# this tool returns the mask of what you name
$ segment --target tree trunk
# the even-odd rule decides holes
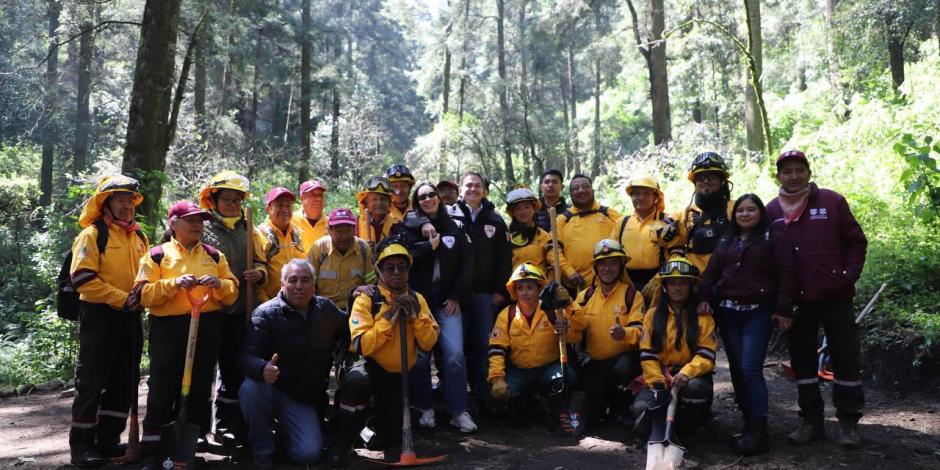
[[[594,123],[593,136],[594,156],[592,164],[591,173],[592,178],[596,178],[600,171],[601,158],[602,154],[601,149],[600,122],[600,105],[601,83],[601,67],[600,60],[598,57],[595,61],[595,88],[594,93],[595,97],[594,110]]]
[[[122,169],[123,173],[135,175],[140,181],[145,198],[140,210],[152,224],[157,220],[154,210],[162,194],[162,173],[165,168],[166,156],[167,121],[170,105],[181,0],[147,0],[143,16],[139,46],[129,110],[126,141]]]
[[[829,81],[834,90],[840,90],[842,86],[840,76],[838,58],[835,47],[835,30],[833,26],[833,21],[837,0],[823,0],[823,10],[825,22],[826,42],[826,50],[828,66]]]
[[[82,14],[83,21],[80,26],[82,33],[79,39],[79,59],[77,69],[77,91],[76,95],[77,103],[76,123],[73,147],[73,171],[76,175],[87,168],[88,145],[91,124],[90,119],[90,90],[94,53],[94,34],[92,30],[95,22],[94,7],[90,3]]]
[[[51,204],[54,157],[54,146],[57,132],[54,131],[55,116],[58,98],[58,56],[56,32],[59,26],[59,21],[61,10],[61,6],[58,0],[49,0],[47,6],[47,11],[49,42],[48,51],[49,57],[46,64],[46,87],[45,94],[46,108],[43,121],[42,158],[40,174],[40,187],[41,191],[40,204],[44,208]]]
[[[564,142],[564,160],[563,165],[564,173],[568,175],[570,168],[573,168],[573,155],[571,147],[571,138],[572,132],[569,117],[568,94],[568,90],[566,81],[566,77],[564,74],[560,74],[559,81],[561,90],[560,95],[562,102],[563,120],[565,133]]]
[[[195,61],[195,70],[193,96],[193,108],[196,126],[201,133],[204,129],[206,110],[206,99],[207,69],[206,62],[208,57],[206,53],[206,44],[197,45]]]
[[[261,79],[262,57],[263,47],[262,49],[263,33],[261,26],[256,29],[256,34],[254,48],[253,70],[252,79],[252,96],[247,125],[247,139],[250,149],[250,153],[254,155],[257,142],[257,132],[258,110],[260,99],[261,87],[260,83]],[[260,23],[260,19],[263,13],[259,12],[258,18]]]
[[[764,150],[764,140],[762,118],[757,102],[757,98],[754,88],[748,83],[745,88],[745,117],[747,149],[753,152],[759,152]],[[745,0],[748,14],[749,41],[748,48],[755,64],[757,76],[752,76],[752,71],[748,67],[748,81],[756,80],[760,84],[762,72],[762,46],[760,0]]]
[[[668,84],[666,53],[666,45],[662,38],[665,27],[665,19],[664,0],[651,0],[651,41],[657,41],[649,50],[649,57],[648,62],[651,92],[652,116],[654,132],[654,143],[659,146],[671,140],[671,113]]]
[[[581,173],[581,165],[579,151],[578,126],[577,123],[577,103],[575,77],[576,73],[572,40],[567,48],[567,60],[568,100],[570,108],[570,130],[569,134],[572,142],[572,165],[568,167],[569,172]]]
[[[531,97],[528,84],[528,59],[526,39],[526,17],[528,4],[527,0],[520,1],[518,29],[518,44],[520,68],[520,83],[519,83],[521,102],[523,109],[523,122],[529,150],[527,161],[525,166],[528,171],[528,175],[523,174],[523,178],[533,181],[543,172],[544,167],[542,159],[538,155],[536,148],[535,137],[529,117],[531,113],[530,105]],[[526,155],[525,150],[522,155]]]
[[[888,42],[889,62],[894,89],[896,90],[902,85],[905,80],[904,59],[903,49],[905,44],[894,35],[889,34]]]
[[[299,167],[299,180],[302,182],[308,180],[311,153],[310,144],[311,135],[310,122],[311,100],[311,44],[308,36],[311,25],[310,5],[312,0],[302,0],[302,30],[299,36],[301,43],[301,52],[300,119],[300,129],[301,161]],[[290,121],[289,117],[290,109],[290,104],[288,110],[287,127]],[[287,131],[285,127],[285,142],[287,138]]]
[[[469,38],[470,34],[469,27],[469,22],[470,0],[465,0],[464,5],[463,28],[463,41],[461,55],[459,89],[459,121],[461,124],[463,120],[465,101],[465,95],[468,75],[466,70],[467,64],[467,58],[469,47]]]
[[[506,80],[505,40],[504,35],[505,7],[504,0],[496,0],[497,10],[497,51],[499,83],[499,100],[501,119],[501,127],[504,167],[504,174],[507,188],[514,186],[516,180],[513,169],[511,146],[509,138],[509,119],[508,88]]]

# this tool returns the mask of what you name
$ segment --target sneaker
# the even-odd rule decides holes
[[[787,440],[789,444],[798,446],[808,444],[813,441],[819,440],[825,438],[825,431],[822,421],[817,422],[804,421],[799,428],[787,436]]]
[[[419,426],[426,428],[435,428],[436,426],[435,411],[432,409],[422,410],[419,422]]]
[[[455,416],[451,419],[449,424],[454,427],[458,428],[460,432],[467,433],[476,432],[479,429],[467,411]]]
[[[842,447],[849,449],[852,449],[860,447],[862,439],[858,429],[858,425],[856,422],[840,421],[840,434],[838,440],[838,444]]]

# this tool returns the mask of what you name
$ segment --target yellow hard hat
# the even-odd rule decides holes
[[[625,190],[628,195],[632,195],[632,191],[634,188],[641,187],[652,189],[656,192],[658,197],[657,206],[657,211],[661,213],[665,211],[665,198],[657,179],[650,175],[637,175],[629,179]]]
[[[230,189],[242,193],[242,200],[249,198],[249,182],[247,178],[232,171],[226,170],[212,177],[209,181],[206,187],[201,190],[198,196],[199,205],[203,208],[208,209],[213,209],[211,198],[212,194],[222,189]]]
[[[540,268],[534,264],[527,262],[525,262],[518,265],[513,272],[509,280],[506,284],[506,288],[509,293],[512,300],[516,300],[515,287],[515,283],[522,281],[535,281],[541,286],[546,285],[546,277]]]
[[[80,226],[84,228],[92,224],[102,216],[102,210],[104,202],[112,195],[119,192],[127,192],[135,195],[134,203],[135,207],[143,203],[144,197],[139,191],[139,183],[136,179],[122,175],[115,175],[113,176],[106,176],[100,179],[97,185],[95,193],[87,200],[79,219]]]
[[[687,278],[695,280],[698,280],[699,274],[699,269],[685,257],[680,256],[676,256],[663,263],[658,272],[659,277],[663,279]]]
[[[391,237],[382,240],[375,248],[374,265],[375,270],[378,271],[378,266],[384,259],[395,256],[403,256],[407,258],[409,265],[413,264],[413,258],[401,239],[397,237]]]
[[[602,259],[611,258],[624,258],[623,262],[627,262],[631,259],[622,245],[617,241],[610,239],[602,239],[595,244],[593,248],[593,261],[596,262]]]
[[[509,192],[506,197],[506,210],[508,215],[512,216],[512,208],[515,204],[528,201],[533,203],[534,211],[539,211],[541,207],[541,203],[532,190],[524,187],[519,187]]]

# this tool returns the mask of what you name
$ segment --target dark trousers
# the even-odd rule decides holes
[[[159,446],[161,427],[175,421],[178,415],[190,319],[188,315],[162,317],[150,316],[149,353],[151,362],[150,377],[148,381],[147,413],[143,423],[142,444],[149,446]],[[217,311],[201,314],[198,330],[190,391],[187,403],[187,422],[199,426],[203,434],[209,431],[210,405],[210,393],[212,388],[214,367],[217,359],[221,340],[221,315]]]
[[[370,358],[358,361],[342,375],[337,393],[337,401],[341,420],[346,421],[339,426],[346,429],[338,432],[345,434],[341,440],[347,444],[352,441],[347,434],[356,432],[360,429],[350,423],[361,423],[363,413],[368,406],[370,399],[374,399],[375,422],[373,428],[384,447],[400,445],[403,414],[402,413],[402,375],[398,373],[388,372]]]
[[[242,431],[243,423],[239,400],[239,392],[244,377],[238,365],[238,360],[245,334],[246,326],[244,315],[240,312],[221,315],[221,340],[218,363],[221,380],[215,401],[216,411],[216,417],[219,422],[219,427],[234,431]]]
[[[763,374],[763,367],[772,327],[772,306],[762,306],[756,309],[747,311],[739,311],[722,307],[718,307],[715,315],[721,337],[727,353],[736,401],[745,418],[765,418],[768,414],[768,395],[766,383]]]
[[[680,390],[678,408],[676,420],[679,425],[687,423],[692,426],[685,426],[694,428],[701,422],[701,418],[708,415],[713,396],[713,374],[709,373],[692,379]],[[653,393],[651,389],[645,388],[637,395],[631,408],[637,416],[650,405],[648,404],[653,401]]]
[[[823,420],[824,406],[818,383],[818,329],[822,325],[826,336],[834,374],[833,387],[833,401],[838,419],[856,423],[861,416],[865,400],[859,369],[859,357],[860,345],[855,322],[852,300],[843,300],[804,302],[799,304],[792,327],[788,334],[791,363],[797,377],[799,413],[805,420],[818,421]]]
[[[79,353],[75,371],[75,392],[72,408],[72,424],[69,436],[69,445],[73,453],[80,454],[96,445],[103,448],[118,444],[120,436],[124,430],[132,401],[136,399],[143,340],[139,313],[122,312],[104,304],[83,303],[79,326]]]
[[[599,423],[605,416],[609,404],[615,410],[626,411],[628,405],[629,385],[632,380],[641,374],[638,352],[627,352],[614,357],[600,361],[592,360],[583,365],[581,369],[581,375],[585,396],[584,414],[588,424]]]

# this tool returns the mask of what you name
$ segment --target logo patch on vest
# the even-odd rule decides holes
[[[486,234],[487,238],[491,238],[495,235],[496,229],[496,227],[492,225],[485,225],[484,228],[484,233]]]
[[[445,236],[441,239],[443,243],[448,249],[452,249],[454,246],[456,241],[454,236]]]
[[[810,211],[810,220],[828,220],[827,208],[810,208],[809,213]]]

